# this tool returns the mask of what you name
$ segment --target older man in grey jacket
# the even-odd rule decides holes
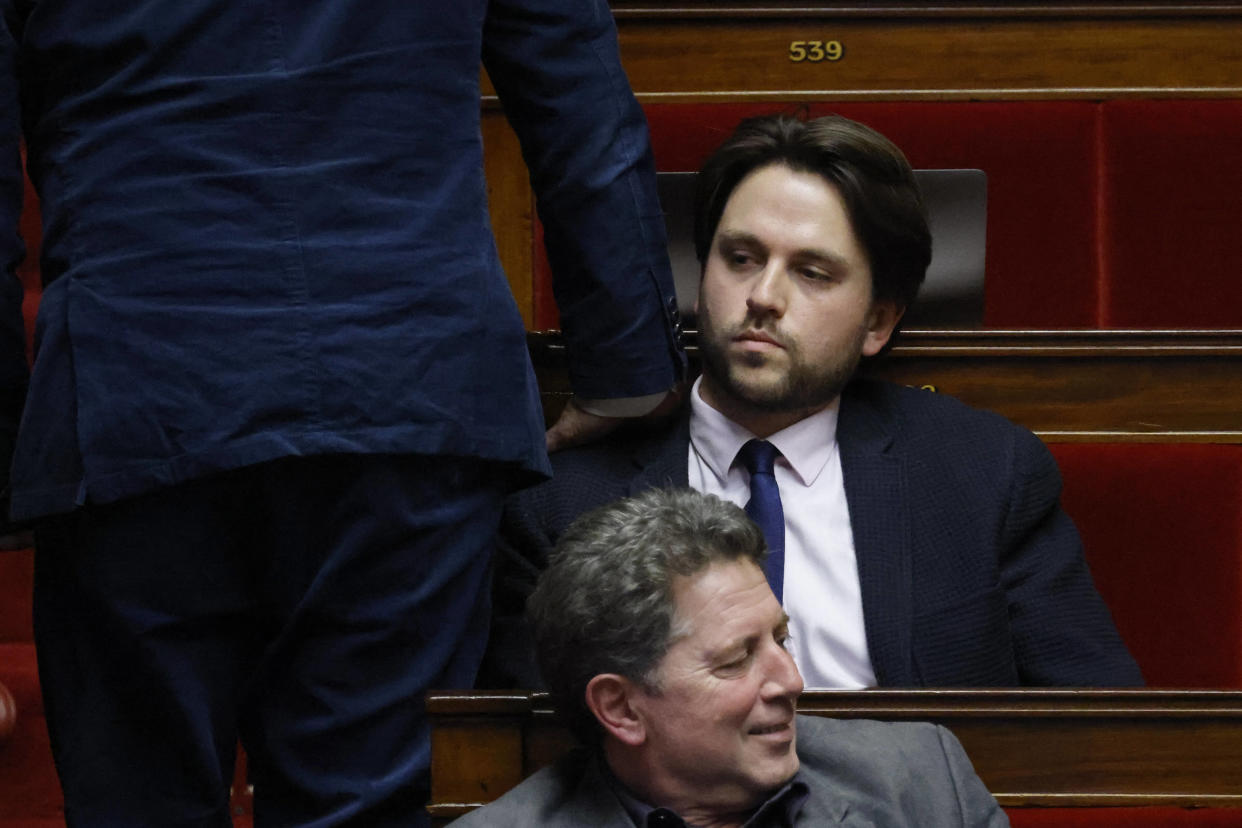
[[[596,826],[637,828],[778,828],[827,825],[938,826],[1005,826],[1009,823],[950,731],[931,725],[816,719],[794,715],[803,680],[786,648],[789,620],[767,584],[761,565],[766,551],[762,535],[738,507],[690,490],[655,490],[602,507],[582,517],[563,535],[530,603],[540,665],[550,688],[587,747],[535,775],[493,803],[457,821],[456,826]]]

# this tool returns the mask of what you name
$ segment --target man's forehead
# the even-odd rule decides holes
[[[673,617],[673,640],[694,636],[700,639],[723,639],[736,634],[744,627],[754,627],[779,622],[780,608],[768,585],[762,570],[755,562],[746,557],[729,561],[716,561],[691,575],[679,575],[673,581],[674,612]]]
[[[838,187],[817,173],[797,170],[781,165],[770,165],[753,171],[741,180],[730,194],[716,228],[715,242],[732,239],[745,243],[765,244],[768,237],[782,237],[791,228],[800,229],[805,236],[799,243],[806,253],[828,258],[838,258],[845,252],[838,249],[842,244],[850,248],[861,248],[851,215]]]

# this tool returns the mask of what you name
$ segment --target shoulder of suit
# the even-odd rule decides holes
[[[815,716],[798,715],[798,754],[804,763],[850,764],[855,767],[873,762],[887,765],[892,758],[932,750],[939,756],[940,750],[940,726],[925,722],[890,722],[862,719],[839,719]]]
[[[568,803],[577,793],[587,772],[594,767],[594,759],[583,748],[571,752],[554,764],[538,771],[494,801],[462,817],[451,824],[451,828],[515,828],[519,826],[536,826],[549,824],[555,815],[563,813]]]

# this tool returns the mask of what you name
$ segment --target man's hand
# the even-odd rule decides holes
[[[678,411],[682,404],[689,385],[682,383],[665,394],[655,407],[640,416],[605,416],[587,411],[571,397],[555,424],[546,433],[547,449],[550,453],[558,450],[592,442],[605,436],[627,421],[643,424],[659,424]]]
[[[565,406],[557,420],[546,432],[546,443],[548,452],[554,452],[566,448],[591,442],[601,438],[619,427],[627,418],[602,416],[590,413],[583,409],[571,398]]]

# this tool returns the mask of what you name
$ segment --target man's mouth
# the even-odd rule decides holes
[[[746,330],[734,337],[734,341],[742,344],[751,343],[755,343],[761,346],[764,345],[784,348],[783,344],[773,336],[765,332],[757,330]]]
[[[749,731],[751,735],[764,735],[776,733],[782,733],[788,730],[792,724],[791,720],[778,723],[753,728]]]

